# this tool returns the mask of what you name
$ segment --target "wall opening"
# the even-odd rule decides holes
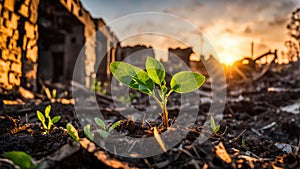
[[[39,48],[38,69],[38,79],[51,83],[60,82],[58,83],[68,84],[72,79],[73,75],[73,71],[76,60],[83,46],[85,41],[84,34],[84,25],[73,15],[58,1],[46,0],[40,1],[38,19],[39,33],[38,44]]]

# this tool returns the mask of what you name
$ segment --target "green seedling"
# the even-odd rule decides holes
[[[102,120],[98,118],[94,118],[95,123],[100,127],[94,131],[99,133],[97,134],[99,134],[101,138],[106,139],[108,138],[111,133],[120,123],[120,121],[118,121],[114,123],[111,125],[105,125],[105,122]],[[91,131],[91,125],[86,125],[84,128],[84,133],[86,136],[88,138],[93,141],[94,139],[94,133],[95,132]]]
[[[78,132],[74,126],[70,123],[69,122],[66,126],[68,134],[72,137],[71,138],[77,142],[80,140],[78,133]]]
[[[166,107],[167,105],[168,98],[172,92],[176,92],[181,94],[191,92],[197,89],[204,84],[206,78],[202,75],[194,72],[188,71],[183,71],[175,74],[172,78],[170,82],[170,87],[168,88],[166,84],[165,77],[165,69],[163,65],[158,61],[152,57],[148,57],[145,64],[146,71],[139,68],[130,64],[123,62],[112,62],[110,65],[110,69],[114,77],[119,81],[125,85],[133,89],[137,90],[150,96],[154,99],[162,110],[163,118],[163,125],[168,128],[168,112]],[[155,91],[155,84],[159,86],[159,89],[157,93]]]
[[[220,129],[220,125],[215,126],[217,125],[215,125],[215,121],[212,115],[210,118],[210,124],[214,134],[216,134]]]
[[[45,130],[45,134],[49,133],[51,128],[53,124],[58,122],[61,118],[61,116],[56,116],[52,118],[50,117],[51,105],[48,105],[45,109],[45,117],[38,109],[37,112],[37,116],[40,121],[41,121],[43,129]],[[46,119],[47,117],[48,125],[46,125],[46,124]]]
[[[4,157],[10,160],[16,165],[20,167],[22,169],[45,169],[46,167],[46,163],[43,162],[39,163],[35,162],[33,158],[28,154],[24,152],[20,151],[11,151],[3,154]]]
[[[241,143],[242,143],[242,146],[246,146],[246,141],[243,136]]]
[[[53,89],[52,92],[52,98],[56,99],[57,97],[57,93],[56,89]]]

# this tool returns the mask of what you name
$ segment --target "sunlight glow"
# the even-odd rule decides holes
[[[239,60],[240,55],[241,57],[241,52],[238,47],[239,47],[240,42],[241,43],[238,38],[235,39],[230,36],[226,34],[219,39],[218,38],[218,42],[217,42],[219,46],[222,46],[220,50],[219,48],[219,53],[220,59],[219,57],[220,62],[228,66],[232,66],[233,65],[235,61]]]
[[[228,66],[232,66],[236,60],[234,57],[230,57],[230,55],[227,56],[223,57],[222,56],[222,60],[220,60],[220,62]]]

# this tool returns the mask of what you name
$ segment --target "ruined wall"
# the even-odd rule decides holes
[[[118,39],[115,34],[111,31],[109,27],[107,27],[104,21],[100,18],[96,19],[94,19],[98,31],[96,37],[96,59],[95,70],[97,70],[96,77],[97,80],[104,81],[109,81],[111,77],[110,69],[109,67],[110,63],[116,60],[117,55],[117,51],[120,47],[120,43],[118,43]]]
[[[98,80],[105,81],[110,79],[110,73],[109,66],[110,62],[115,61],[116,50],[118,46],[117,44],[118,40],[116,36],[110,30],[102,19],[98,18],[93,18],[88,11],[83,8],[81,2],[78,0],[60,0],[61,4],[63,4],[69,12],[73,14],[76,18],[84,24],[84,35],[86,44],[85,45],[85,52],[84,50],[85,56],[84,62],[85,72],[85,84],[88,88],[96,76],[99,77]],[[106,54],[104,60],[98,56],[105,52]],[[101,60],[101,66],[96,66],[100,58]],[[99,29],[100,35],[94,35]],[[105,40],[100,40],[97,38],[102,38]]]
[[[0,62],[0,85],[8,89],[12,89],[14,86],[18,86],[22,83],[24,86],[31,87],[35,87],[31,84],[35,83],[37,65],[38,51],[37,42],[38,36],[37,15],[39,0],[26,0],[22,1],[10,0],[2,0],[0,3],[0,40],[1,38],[0,47],[1,55]]]
[[[109,63],[115,60],[117,51],[120,46],[117,38],[111,30],[107,27],[102,28],[106,23],[101,19],[92,18],[89,12],[84,8],[79,0],[45,0],[41,1],[37,0],[0,0],[0,36],[1,40],[0,45],[0,85],[8,89],[21,85],[26,87],[32,90],[36,90],[37,78],[47,80],[51,83],[56,82],[69,83],[72,79],[75,62],[82,48],[84,57],[79,62],[84,70],[76,72],[76,81],[85,84],[88,88],[96,75],[97,71],[96,67],[97,57],[97,52],[102,52],[99,46],[102,46],[106,54],[104,59],[103,66],[99,67],[101,74],[106,80],[110,78]],[[105,41],[97,42],[97,36],[93,36],[99,28]]]
[[[193,52],[192,48],[183,48],[185,49],[178,48],[174,49],[170,48],[168,49],[169,53],[169,57],[168,55],[169,61],[170,62],[171,62],[175,64],[177,64],[177,62],[178,62],[176,58],[173,58],[176,56],[180,58],[186,65],[190,66],[190,57]]]
[[[155,57],[155,54],[153,49],[151,46],[149,47],[142,45],[138,45],[134,46],[123,46],[118,52],[117,56],[118,56],[116,60],[122,61],[122,60],[126,59],[126,62],[130,63],[144,69],[145,63],[146,60],[148,56],[153,57]]]

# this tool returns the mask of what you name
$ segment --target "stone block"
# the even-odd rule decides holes
[[[4,8],[2,13],[2,17],[6,19],[10,19],[10,11]]]
[[[0,32],[6,35],[7,36],[12,36],[13,34],[13,29],[8,26],[11,26],[6,24],[10,23],[6,21],[8,20],[6,19],[3,20],[3,25],[0,26]]]
[[[39,0],[32,0],[30,6],[30,17],[29,19],[31,23],[36,23],[38,16],[38,10]]]
[[[38,18],[38,14],[36,11],[35,13],[31,13],[30,18],[29,17],[30,22],[35,23],[36,23]]]
[[[11,26],[12,29],[17,29],[18,25],[18,22],[20,18],[20,16],[14,13],[12,13],[11,18],[11,24],[10,22]]]
[[[22,4],[18,12],[20,12],[18,13],[27,18],[28,18],[29,14],[29,9],[28,5],[24,4]]]
[[[34,39],[35,37],[35,25],[34,25],[27,21],[25,21],[25,26],[26,36],[29,38]]]
[[[8,61],[0,60],[0,72],[8,72],[10,69],[10,61]]]
[[[8,72],[0,72],[0,84],[6,85],[5,86],[9,84],[8,81]]]
[[[38,48],[39,47],[35,46],[31,49],[27,49],[26,56],[26,58],[30,61],[34,63],[36,63],[38,58]]]
[[[11,66],[10,70],[20,75],[22,72],[22,64],[20,63],[13,62],[11,65]]]
[[[8,60],[9,58],[9,50],[6,49],[2,49],[1,56],[2,59],[4,60]],[[1,60],[0,59],[0,61],[1,61]]]
[[[9,84],[15,86],[19,86],[20,84],[20,76],[17,74],[11,72],[10,74],[9,72]]]
[[[5,0],[4,3],[4,8],[5,8],[13,12],[14,11],[15,1],[16,0]]]

